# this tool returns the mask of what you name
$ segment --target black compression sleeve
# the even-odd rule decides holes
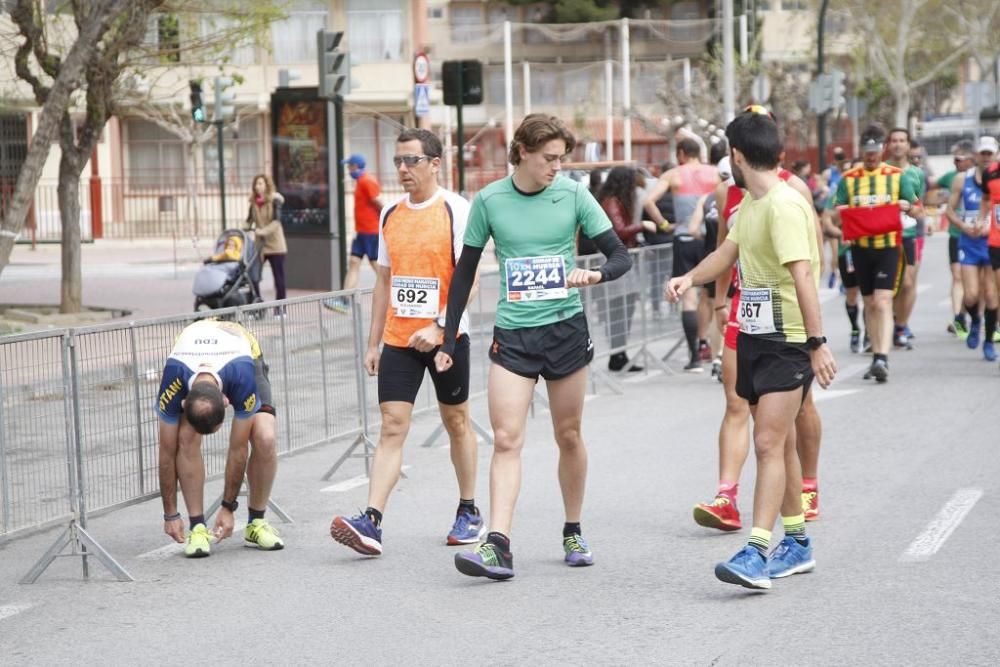
[[[476,271],[484,248],[464,245],[461,255],[454,271],[449,289],[444,340],[441,350],[450,356],[454,354],[457,334],[462,315],[465,310],[472,287],[475,281]]]
[[[608,260],[598,269],[602,276],[601,283],[617,279],[629,271],[632,266],[632,260],[627,250],[614,230],[610,229],[592,239]]]

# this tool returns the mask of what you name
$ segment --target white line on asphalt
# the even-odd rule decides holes
[[[937,304],[938,307],[948,306],[951,305],[951,299],[952,298],[948,297],[939,301]]]
[[[320,493],[330,493],[347,491],[365,485],[369,482],[369,478],[363,474],[359,476],[342,481],[321,489]],[[411,467],[408,465],[403,465],[400,470],[405,471]]]
[[[926,529],[912,542],[900,558],[900,562],[915,562],[926,561],[938,551],[983,495],[982,489],[968,488],[958,490],[928,525]]]
[[[16,615],[33,607],[33,604],[21,604],[17,605],[4,605],[0,606],[0,621]]]
[[[816,403],[841,397],[860,392],[860,389],[847,389],[843,390],[829,389],[827,390],[813,391],[813,399]]]
[[[922,284],[917,286],[917,295],[921,294],[925,292],[933,287],[933,285],[927,284]]]
[[[184,544],[174,543],[169,543],[163,546],[144,553],[137,556],[138,559],[155,561],[160,560],[164,560],[178,556],[184,551]],[[233,537],[228,539],[238,538],[244,529],[246,524],[243,522],[235,522],[233,530]],[[214,544],[219,541],[213,536],[210,541]]]

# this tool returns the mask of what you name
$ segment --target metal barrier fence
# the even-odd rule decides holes
[[[159,496],[157,424],[154,408],[162,366],[181,328],[207,314],[202,312],[148,320],[0,337],[0,541],[57,525],[65,525],[58,539],[23,581],[33,582],[68,545],[81,559],[87,577],[87,556],[95,556],[122,581],[132,578],[87,532],[87,518]],[[267,364],[277,410],[279,456],[353,437],[323,479],[331,477],[350,457],[364,458],[366,474],[380,420],[376,380],[363,369],[372,305],[371,289],[309,296],[210,312],[215,316],[232,318],[246,326],[258,340]],[[680,332],[672,307],[662,301],[662,282],[670,273],[672,246],[662,245],[633,250],[634,269],[619,281],[582,290],[596,352],[591,377],[591,392],[601,383],[621,394],[620,375],[603,367],[612,354],[627,352],[631,361],[670,372],[655,345],[667,346]],[[495,269],[481,272],[479,293],[469,305],[472,365],[469,396],[474,400],[486,394],[490,344],[500,280]],[[226,429],[204,439],[202,449],[207,477],[222,477],[228,445]],[[437,409],[432,384],[426,381],[414,408],[414,416]],[[347,315],[327,308],[323,303],[339,294],[351,304]],[[599,255],[579,258],[579,265],[592,268],[604,261]],[[490,444],[491,433],[477,423],[476,431]],[[442,434],[439,428],[424,444],[429,445]]]

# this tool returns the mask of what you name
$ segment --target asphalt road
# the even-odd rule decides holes
[[[383,557],[366,560],[330,540],[327,530],[331,516],[365,507],[361,462],[352,460],[328,483],[318,480],[345,445],[323,446],[283,460],[273,497],[296,521],[280,526],[289,547],[273,554],[244,549],[235,538],[216,546],[210,559],[187,561],[163,538],[156,500],[93,519],[90,532],[135,576],[135,583],[117,583],[92,559],[90,583],[81,582],[79,557],[59,560],[33,586],[16,583],[56,537],[53,531],[0,546],[0,653],[3,664],[174,664],[181,662],[311,664],[483,664],[860,665],[996,665],[1000,660],[996,519],[988,513],[996,506],[1000,461],[996,454],[998,369],[946,334],[948,281],[943,237],[929,240],[914,323],[918,349],[891,355],[892,380],[878,387],[861,379],[866,359],[848,353],[843,306],[834,293],[824,293],[824,320],[842,371],[833,389],[816,393],[825,428],[820,477],[822,518],[809,526],[818,565],[815,572],[776,582],[771,592],[754,593],[715,580],[712,568],[740,548],[748,533],[715,534],[693,524],[690,507],[715,492],[717,429],[723,406],[720,386],[704,375],[635,374],[621,395],[603,391],[586,405],[584,430],[592,456],[583,528],[597,559],[592,568],[570,569],[562,565],[560,498],[555,476],[556,452],[546,411],[529,420],[523,483],[512,539],[517,577],[504,584],[462,577],[451,564],[455,549],[444,545],[457,497],[446,447],[417,447],[436,424],[430,416],[415,423],[406,454],[407,470],[386,511]],[[741,504],[748,525],[753,472],[752,456],[742,477]],[[480,449],[480,504],[487,504],[488,446]],[[473,413],[485,423],[485,401],[478,400]],[[206,495],[214,498],[221,486],[215,481]]]

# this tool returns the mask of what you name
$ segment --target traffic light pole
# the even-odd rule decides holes
[[[222,222],[221,223],[223,233],[227,229],[226,221],[226,201],[225,186],[224,155],[223,120],[216,120],[212,122],[216,126],[217,134],[217,144],[219,175],[219,184]]]
[[[337,191],[337,225],[339,264],[339,272],[340,286],[343,286],[348,264],[346,241],[346,221],[344,179],[344,148],[343,111],[344,99],[342,95],[335,95],[333,99],[335,126],[334,136]]]
[[[817,78],[824,73],[824,41],[825,15],[827,10],[828,0],[822,0],[819,13],[818,34],[817,63]],[[817,135],[819,156],[818,157],[819,169],[821,173],[825,170],[826,164],[826,120],[828,111],[823,111],[817,115]]]

